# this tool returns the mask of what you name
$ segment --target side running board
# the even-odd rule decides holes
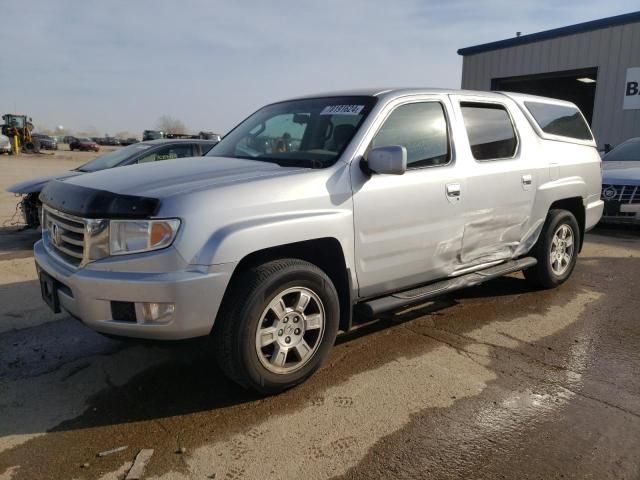
[[[358,310],[364,317],[373,318],[384,312],[402,309],[417,304],[423,303],[432,298],[456,290],[477,285],[506,274],[526,269],[537,264],[537,260],[532,257],[525,257],[520,259],[452,278],[409,290],[395,293],[387,296],[365,301],[358,305]]]

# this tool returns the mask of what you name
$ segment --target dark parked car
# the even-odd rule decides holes
[[[640,137],[627,139],[602,157],[603,177],[602,199],[605,203],[602,222],[640,224]]]
[[[24,220],[28,227],[35,228],[39,226],[39,212],[41,205],[39,198],[40,192],[47,182],[53,179],[61,180],[86,173],[128,165],[187,157],[197,157],[205,155],[217,142],[212,140],[191,139],[187,140],[168,140],[163,139],[137,143],[105,154],[73,170],[37,178],[13,185],[6,190],[10,192],[24,195],[21,201]]]
[[[139,140],[131,137],[131,138],[124,139],[120,139],[120,145],[125,146],[131,145],[139,142]]]
[[[165,138],[165,133],[161,131],[149,130],[144,130],[143,133],[143,141],[158,139]]]
[[[32,136],[34,143],[39,144],[39,148],[42,150],[58,150],[58,144],[57,140],[45,134],[33,133]]]
[[[93,151],[98,152],[99,148],[98,144],[92,139],[83,137],[84,138],[75,138],[69,143],[69,147],[71,151],[77,150],[84,151]]]

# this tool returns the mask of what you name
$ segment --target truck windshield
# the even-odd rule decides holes
[[[377,98],[364,96],[318,98],[288,101],[270,105],[259,110],[237,126],[206,154],[207,156],[239,158],[273,162],[283,166],[300,166],[316,168],[323,168],[335,163],[375,104]]]

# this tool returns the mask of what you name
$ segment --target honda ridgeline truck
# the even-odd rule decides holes
[[[171,340],[210,335],[219,363],[228,376],[242,385],[269,393],[286,389],[308,378],[325,361],[339,330],[348,331],[354,322],[424,302],[438,295],[520,270],[531,284],[549,289],[563,283],[573,271],[585,234],[601,218],[601,163],[591,131],[577,107],[567,102],[518,94],[420,89],[404,89],[319,95],[275,103],[258,110],[229,133],[205,157],[122,167],[49,183],[43,190],[43,234],[34,251],[44,300],[56,311],[64,310],[99,332],[118,336]]]

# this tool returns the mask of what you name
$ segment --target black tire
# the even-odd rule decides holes
[[[265,394],[271,394],[283,391],[302,382],[311,376],[324,362],[335,341],[339,323],[340,311],[338,295],[333,284],[327,275],[316,266],[308,262],[296,259],[280,259],[249,268],[234,279],[225,297],[212,332],[216,356],[220,367],[229,378],[244,387],[253,389]],[[301,366],[295,371],[284,373],[276,373],[266,368],[258,353],[257,340],[259,322],[264,329],[263,313],[268,310],[269,305],[284,292],[296,288],[302,288],[315,294],[320,301],[324,311],[324,331],[316,337],[315,350],[310,354],[305,363],[299,358]],[[280,338],[272,342],[274,348],[284,339]],[[284,354],[284,358],[288,359],[288,354]],[[306,323],[304,315],[302,322]],[[294,360],[298,354],[294,353]]]
[[[536,288],[554,288],[562,284],[571,276],[576,264],[581,237],[579,226],[575,216],[567,210],[555,209],[549,211],[539,239],[530,254],[536,258],[538,262],[535,266],[523,271],[526,280]],[[572,238],[572,248],[569,261],[564,265],[560,265],[559,271],[552,266],[552,256],[554,252],[553,240],[556,234],[562,226],[569,227]],[[565,245],[563,250],[565,254],[569,247]]]

